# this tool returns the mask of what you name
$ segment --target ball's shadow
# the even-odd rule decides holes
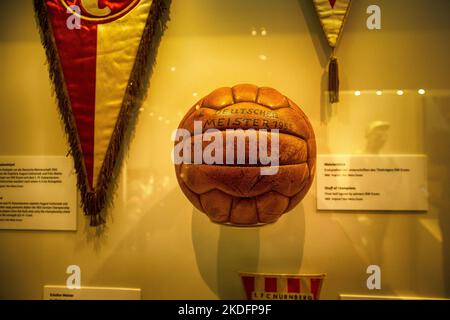
[[[275,224],[257,228],[240,228],[218,225],[211,222],[208,217],[196,209],[193,210],[192,221],[192,238],[195,255],[200,274],[207,285],[220,299],[244,299],[244,293],[239,276],[239,272],[288,273],[298,273],[302,262],[305,236],[305,220],[303,207],[300,203],[294,210],[282,217]]]

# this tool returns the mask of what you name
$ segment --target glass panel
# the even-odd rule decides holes
[[[172,2],[170,23],[160,45],[147,97],[142,107],[121,173],[106,228],[100,231],[91,228],[79,209],[77,232],[38,232],[0,231],[0,298],[41,299],[43,284],[65,284],[67,266],[74,264],[81,266],[83,286],[141,287],[143,299],[243,299],[244,294],[237,271],[288,273],[326,273],[322,299],[336,299],[342,294],[432,297],[450,297],[450,202],[446,191],[450,183],[450,87],[449,0],[379,1],[382,12],[382,30],[370,30],[366,27],[368,0],[354,1],[336,54],[340,66],[341,102],[331,106],[327,101],[327,67],[330,51],[311,2],[304,0],[230,0],[226,1],[190,0]],[[316,135],[319,154],[427,154],[429,211],[425,213],[409,212],[323,212],[316,209],[316,184],[296,208],[274,224],[260,228],[234,228],[213,224],[187,200],[178,186],[171,158],[172,145],[171,135],[188,109],[215,88],[247,83],[276,88],[299,105],[311,120]],[[33,18],[31,1],[2,1],[0,5],[0,155],[66,155],[68,148],[48,78],[44,54]],[[382,290],[369,290],[366,285],[368,265],[380,265],[382,273]]]

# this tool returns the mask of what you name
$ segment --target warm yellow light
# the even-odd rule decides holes
[[[171,71],[174,72],[176,71],[176,67],[174,65],[172,68],[171,66]]]
[[[267,34],[266,28],[265,30],[264,27],[261,31],[261,36],[266,36]]]
[[[267,56],[263,54],[262,54],[260,55],[259,56],[260,60],[265,61],[267,60]]]
[[[376,95],[380,96],[384,93],[380,90],[378,90],[377,92],[376,90]]]
[[[404,91],[402,90],[398,90],[397,93],[397,95],[401,96],[404,95]]]
[[[361,95],[361,91],[355,91],[354,95],[356,96],[360,96]]]
[[[420,95],[423,95],[427,92],[423,89],[419,89],[418,92]]]

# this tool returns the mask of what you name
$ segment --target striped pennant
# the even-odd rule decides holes
[[[286,275],[250,273],[240,273],[241,280],[243,285],[247,300],[318,300],[319,298],[325,274],[309,275]]]

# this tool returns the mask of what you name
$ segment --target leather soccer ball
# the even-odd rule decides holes
[[[291,210],[304,198],[310,187],[314,178],[316,159],[316,146],[314,132],[308,118],[296,104],[275,89],[247,84],[241,84],[231,88],[225,87],[217,89],[199,101],[189,110],[180,123],[178,131],[182,133],[175,140],[174,155],[179,154],[179,159],[175,163],[176,176],[183,192],[196,208],[206,214],[213,222],[239,226],[257,226],[275,222],[285,213]],[[267,162],[269,154],[274,162]]]

